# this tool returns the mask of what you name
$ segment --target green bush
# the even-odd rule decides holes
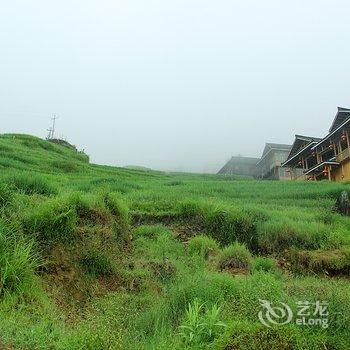
[[[102,196],[94,194],[87,194],[80,192],[75,192],[69,196],[69,200],[72,206],[75,207],[78,217],[81,221],[95,224],[99,223],[104,224],[110,223],[111,215],[103,200]]]
[[[188,246],[189,252],[192,256],[195,255],[199,255],[206,259],[207,259],[210,253],[216,252],[219,250],[219,246],[217,242],[212,238],[204,235],[199,235],[190,239]]]
[[[85,253],[80,260],[80,262],[83,267],[91,276],[96,277],[104,277],[112,275],[114,271],[113,265],[109,257],[102,252],[95,249],[92,249]]]
[[[113,193],[110,193],[105,196],[105,202],[112,215],[116,218],[116,220],[128,226],[130,222],[130,219],[129,210],[127,206],[117,195]]]
[[[236,241],[246,244],[250,249],[255,250],[257,249],[257,237],[256,224],[267,219],[267,217],[264,211],[253,208],[247,210],[242,207],[236,207],[221,205],[216,205],[210,202],[204,202],[190,200],[181,202],[178,207],[179,216],[185,219],[191,219],[195,221],[198,226],[203,227],[204,230],[218,242],[223,245],[228,245]]]
[[[244,244],[241,244],[237,242],[233,244],[224,248],[221,252],[218,257],[218,267],[222,270],[229,268],[233,268],[250,269],[253,261],[251,254]]]
[[[54,241],[67,241],[73,237],[76,228],[77,216],[75,207],[66,198],[60,197],[58,198],[44,202],[24,214],[23,221],[23,228],[25,233],[35,235],[44,243],[48,243]]]
[[[215,347],[217,349],[257,350],[266,349],[277,349],[290,350],[299,349],[298,344],[302,339],[302,336],[297,329],[292,329],[289,327],[269,328],[258,323],[246,320],[234,320],[228,327],[223,337],[217,340]]]
[[[30,173],[24,174],[14,175],[8,178],[7,182],[17,190],[27,195],[32,195],[37,194],[47,196],[49,196],[57,194],[57,188],[50,183],[46,178],[41,175]]]
[[[154,239],[162,235],[168,235],[170,238],[172,234],[171,231],[164,226],[162,225],[144,225],[137,227],[133,232],[135,238],[143,237],[145,238]]]
[[[185,314],[185,316],[180,327],[180,335],[184,343],[188,346],[203,346],[211,343],[220,336],[223,330],[227,325],[220,320],[220,308],[215,304],[209,309],[205,309],[205,304],[201,304],[196,300],[189,304]]]
[[[192,219],[194,218],[198,220],[196,221],[200,221],[203,220],[203,207],[205,207],[205,203],[204,205],[198,201],[192,200],[187,200],[179,203],[177,209],[179,213],[179,216],[183,218],[184,219]]]
[[[0,294],[3,294],[7,292],[25,293],[32,284],[34,277],[35,269],[39,267],[39,260],[34,250],[33,242],[22,238],[19,233],[7,228],[0,220]]]
[[[254,250],[257,244],[256,242],[257,238],[256,231],[256,224],[253,216],[245,212],[241,209],[235,209],[218,207],[211,210],[205,214],[205,229],[211,236],[223,245],[227,245],[237,241],[244,243],[249,247]]]
[[[333,276],[337,275],[341,275],[350,276],[350,248],[341,248],[343,249],[331,250],[301,251],[294,249],[289,253],[289,258],[292,263],[293,268],[300,272],[309,272],[329,275]]]
[[[309,249],[316,249],[327,243],[327,237],[329,234],[329,229],[324,224],[317,222],[296,221],[286,218],[277,218],[263,223],[258,227],[259,243],[259,249],[263,252],[268,253],[281,252],[289,248],[294,247]]]
[[[256,257],[253,264],[253,271],[257,271],[274,272],[278,269],[277,268],[276,260],[271,258],[263,257]]]
[[[115,220],[115,228],[119,238],[120,236],[124,241],[129,241],[130,237],[128,235],[130,228],[130,217],[129,210],[127,206],[115,193],[109,193],[104,197],[104,201],[111,214],[112,214]]]

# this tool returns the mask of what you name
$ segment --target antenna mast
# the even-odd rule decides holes
[[[56,121],[58,118],[58,116],[54,114],[52,118],[51,117],[52,123],[52,127],[46,130],[49,132],[48,135],[47,139],[53,139],[54,137]]]

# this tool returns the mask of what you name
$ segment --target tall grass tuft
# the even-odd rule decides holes
[[[6,206],[12,202],[13,198],[13,191],[9,185],[4,183],[0,183],[0,209]]]
[[[47,196],[56,195],[58,192],[57,188],[43,176],[38,174],[28,173],[21,173],[23,174],[18,174],[10,176],[6,181],[17,190],[27,195],[32,195],[37,194]]]
[[[292,247],[296,247],[306,249],[316,249],[325,244],[330,233],[329,229],[323,223],[317,222],[311,222],[301,221],[297,222],[288,218],[279,218],[277,217],[261,224],[258,229],[259,243],[259,249],[263,252],[269,253],[280,252]]]
[[[188,346],[204,346],[213,342],[221,333],[227,325],[220,320],[220,309],[215,303],[210,309],[206,309],[204,304],[200,304],[197,299],[189,304],[182,323],[179,327],[180,331],[180,335],[184,343]]]
[[[218,257],[218,267],[222,270],[229,268],[250,269],[253,261],[251,254],[244,244],[241,244],[237,242],[233,244],[224,248]]]
[[[188,245],[189,253],[192,255],[198,255],[206,259],[208,258],[210,254],[213,254],[219,251],[219,246],[217,242],[212,238],[204,235],[199,235],[191,238]]]
[[[77,218],[76,209],[66,197],[57,197],[59,198],[52,199],[42,203],[36,207],[26,212],[23,218],[23,228],[25,233],[34,235],[38,237],[38,239],[44,243],[49,243],[55,241],[69,241],[73,236],[76,228]]]
[[[113,193],[109,193],[104,196],[104,201],[111,214],[112,214],[115,220],[115,228],[119,237],[126,241],[130,241],[130,218],[129,209],[123,200],[120,199],[117,194]]]
[[[35,252],[33,241],[21,237],[19,233],[10,228],[6,227],[3,222],[0,222],[0,296],[7,292],[18,293],[26,293],[31,286],[34,280],[34,273],[36,268],[40,265],[38,256]]]
[[[111,261],[108,256],[107,256],[102,252],[95,249],[91,249],[86,252],[80,260],[80,262],[83,267],[91,276],[96,277],[104,277],[112,275],[114,270],[113,265]]]

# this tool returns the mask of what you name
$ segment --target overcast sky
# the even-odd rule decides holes
[[[334,0],[283,1],[279,0],[239,0],[63,0],[58,1],[36,0],[0,0],[0,133],[14,132],[27,133],[45,137],[53,113],[58,114],[57,133],[86,151],[95,163],[117,165],[141,165],[163,170],[201,171],[216,171],[233,155],[260,156],[265,142],[292,143],[295,133],[319,136],[326,134],[338,106],[350,107],[350,2]]]

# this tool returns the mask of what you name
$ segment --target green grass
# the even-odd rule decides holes
[[[34,241],[21,237],[17,232],[15,227],[7,226],[4,222],[0,221],[0,295],[7,293],[23,294],[29,289],[31,289],[34,283],[34,272],[40,266],[39,257],[35,249]]]
[[[235,243],[228,246],[223,249],[220,253],[218,257],[218,265],[221,270],[229,269],[232,268],[245,269],[249,271],[251,268],[253,260],[251,254],[245,245],[239,243]]]
[[[204,235],[200,235],[193,237],[189,242],[188,249],[189,247],[189,252],[192,256],[197,254],[205,259],[207,259],[208,258],[210,254],[214,254],[218,252],[219,248],[219,246],[217,242],[212,238]]]
[[[80,262],[83,267],[88,273],[94,277],[100,277],[109,276],[113,274],[113,264],[108,257],[101,252],[97,250],[90,250],[84,254],[80,261]]]
[[[333,212],[332,207],[338,195],[350,185],[327,182],[291,182],[257,181],[243,177],[147,171],[89,164],[89,157],[64,144],[53,143],[28,135],[8,134],[0,136],[0,318],[0,347],[6,349],[260,349],[347,349],[350,342],[350,262],[350,219]],[[298,326],[294,323],[269,328],[259,323],[258,314],[261,309],[259,299],[287,303],[296,314],[298,301],[327,301],[329,305],[329,328]]]

